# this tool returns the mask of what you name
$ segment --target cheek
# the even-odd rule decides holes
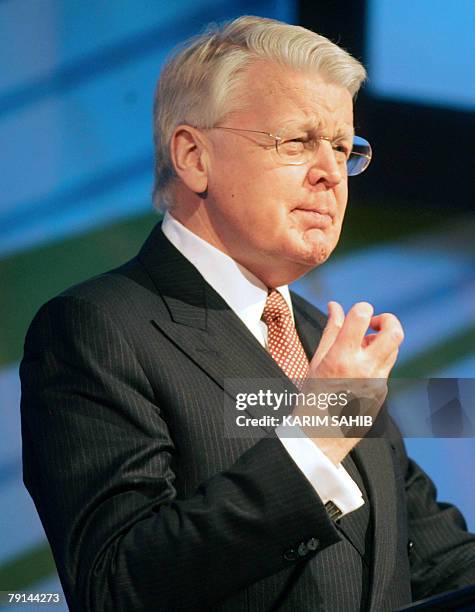
[[[274,169],[268,170],[254,166],[241,176],[239,180],[233,182],[232,194],[234,200],[241,202],[244,208],[255,218],[266,219],[274,224],[284,220],[292,206],[296,190],[295,179],[282,177]]]
[[[343,182],[335,188],[335,194],[336,208],[341,222],[345,213],[348,199],[348,186],[346,181]]]
[[[306,171],[304,167],[278,167],[261,159],[258,162],[249,157],[238,159],[234,158],[234,163],[226,165],[225,169],[215,176],[209,187],[213,189],[215,198],[222,203],[221,213],[240,228],[244,223],[253,235],[264,232],[268,240],[293,230],[293,218],[289,217],[289,213],[298,203],[302,187],[305,181]]]
[[[336,194],[337,202],[342,204],[343,208],[347,205],[346,204],[348,197],[348,178],[346,178],[337,186],[336,190]]]

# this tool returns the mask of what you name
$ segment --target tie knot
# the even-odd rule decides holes
[[[285,300],[278,290],[274,289],[269,292],[263,312],[262,317],[263,321],[268,325],[272,322],[277,322],[291,317],[291,312]]]
[[[262,318],[267,327],[267,347],[269,352],[286,376],[292,380],[302,381],[307,376],[308,366],[308,360],[295,328],[290,308],[284,298],[277,290],[273,289],[269,292],[263,312]]]

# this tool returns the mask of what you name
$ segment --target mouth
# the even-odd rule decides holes
[[[333,218],[328,211],[323,209],[311,208],[298,207],[292,210],[293,213],[297,213],[307,223],[312,227],[320,228],[321,229],[325,229],[331,226],[333,222]]]

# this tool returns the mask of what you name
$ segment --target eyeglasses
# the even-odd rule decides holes
[[[346,164],[347,176],[355,176],[362,173],[368,166],[372,157],[372,149],[368,141],[359,136],[353,136],[351,147],[343,140],[335,139],[333,142],[330,138],[323,136],[312,137],[308,136],[301,136],[295,137],[295,130],[293,135],[287,130],[280,131],[276,134],[263,131],[221,126],[216,126],[209,129],[218,129],[231,131],[263,134],[274,140],[273,150],[275,151],[277,160],[286,165],[303,165],[312,160],[319,145],[322,140],[330,142],[334,152],[336,160],[339,164]]]

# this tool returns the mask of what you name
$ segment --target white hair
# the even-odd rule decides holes
[[[161,74],[155,95],[154,106],[155,180],[153,196],[155,206],[160,210],[165,210],[171,203],[171,187],[176,177],[170,154],[170,141],[176,127],[181,123],[209,129],[222,121],[227,115],[240,109],[243,103],[242,86],[246,71],[252,63],[258,60],[265,60],[296,71],[317,73],[328,81],[346,88],[354,98],[366,76],[363,65],[343,49],[324,37],[300,26],[291,25],[275,20],[252,16],[244,16],[220,26],[210,26],[204,34],[193,38],[182,45],[181,49],[167,62]]]

